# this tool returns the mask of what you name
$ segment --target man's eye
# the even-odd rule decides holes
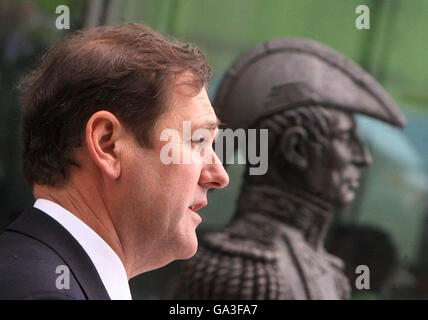
[[[192,142],[197,143],[201,143],[205,141],[205,138],[203,137],[199,137],[201,138],[193,139]]]

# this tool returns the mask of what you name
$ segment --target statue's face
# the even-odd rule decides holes
[[[371,156],[368,150],[357,134],[355,122],[351,114],[339,111],[334,111],[335,122],[332,129],[332,137],[323,149],[318,156],[309,158],[309,165],[306,171],[306,181],[309,185],[310,189],[323,198],[337,207],[343,207],[349,204],[354,198],[360,182],[360,168],[368,166],[371,162]]]

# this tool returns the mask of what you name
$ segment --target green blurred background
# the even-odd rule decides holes
[[[105,24],[114,24],[132,21],[146,24],[160,32],[197,45],[206,55],[214,70],[214,76],[209,88],[211,98],[224,71],[242,51],[261,41],[281,37],[301,37],[315,39],[337,50],[355,61],[376,77],[398,103],[408,119],[407,127],[402,131],[366,117],[358,117],[359,128],[373,155],[374,163],[364,174],[363,182],[357,198],[351,206],[337,215],[328,240],[328,247],[347,261],[350,266],[367,263],[380,284],[370,290],[354,292],[353,297],[367,299],[428,298],[428,58],[428,0],[183,0],[43,0],[37,1],[1,0],[0,6],[0,228],[9,223],[26,207],[31,206],[34,200],[20,170],[20,147],[19,134],[20,110],[16,85],[19,79],[35,65],[46,48],[74,30]],[[222,227],[232,216],[241,181],[243,165],[231,165],[227,168],[232,180],[227,188],[209,194],[209,206],[201,211],[204,221],[198,230],[199,235]],[[163,268],[143,274],[131,280],[131,287],[134,299],[159,299],[168,297],[170,288],[180,267],[180,260]],[[59,30],[55,29],[56,7],[64,4],[70,7],[71,30]],[[370,30],[359,30],[355,27],[356,7],[363,4],[370,8]],[[340,245],[345,238],[348,246]],[[389,273],[391,264],[394,271]]]

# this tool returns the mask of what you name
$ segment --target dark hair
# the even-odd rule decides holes
[[[168,109],[168,92],[177,75],[190,71],[192,75],[190,84],[198,91],[209,82],[211,75],[211,69],[202,53],[196,48],[164,37],[147,27],[139,24],[125,24],[117,26],[104,26],[74,33],[52,48],[45,54],[39,67],[23,79],[20,86],[23,92],[22,106],[23,110],[22,129],[23,147],[22,164],[25,178],[32,187],[35,183],[55,186],[65,183],[68,178],[70,165],[79,166],[74,159],[74,148],[81,146],[84,136],[85,126],[91,115],[100,110],[111,111],[128,128],[132,130],[141,146],[150,146],[151,138],[149,133],[158,117]]]

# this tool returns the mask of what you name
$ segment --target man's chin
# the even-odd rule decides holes
[[[198,248],[198,241],[195,234],[195,238],[185,244],[184,243],[181,251],[180,249],[180,252],[178,259],[184,260],[192,258],[196,253]]]

